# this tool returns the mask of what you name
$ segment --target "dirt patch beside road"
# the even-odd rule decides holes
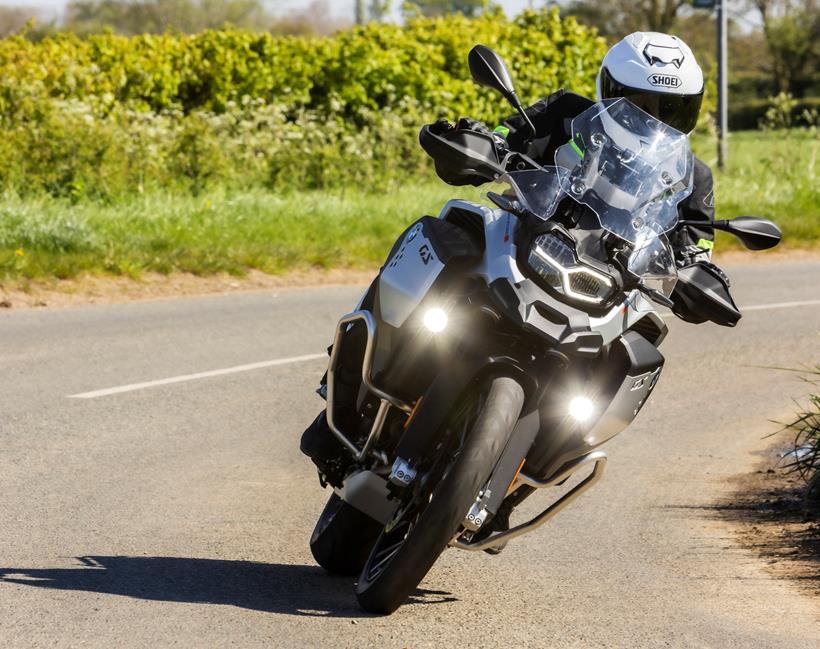
[[[368,284],[377,271],[377,266],[370,269],[307,269],[279,275],[270,275],[253,269],[241,277],[224,274],[204,276],[182,273],[167,275],[147,273],[138,278],[87,275],[69,280],[17,281],[0,284],[0,308],[60,307],[100,303],[111,303],[247,291],[341,285]],[[797,250],[773,251],[762,254],[731,250],[714,256],[716,263],[729,266],[750,263],[758,264],[820,259],[820,250]]]
[[[793,581],[803,592],[820,596],[820,510],[815,509],[807,513],[804,500],[804,481],[794,474],[787,474],[778,466],[782,454],[791,450],[791,446],[781,440],[763,452],[763,459],[753,472],[737,476],[731,481],[735,491],[727,501],[718,503],[715,508],[720,518],[730,523],[741,545],[755,552],[767,565],[767,570],[777,577]]]
[[[138,280],[124,277],[84,276],[77,279],[40,282],[5,284],[0,283],[0,308],[62,307],[101,303],[118,303],[132,301],[231,293],[272,289],[285,289],[322,286],[368,284],[377,270],[354,270],[348,269],[326,270],[313,269],[280,275],[271,275],[252,270],[242,277],[220,274],[205,277],[182,273],[170,275],[145,274]]]

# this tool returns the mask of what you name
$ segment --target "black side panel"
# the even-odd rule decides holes
[[[541,430],[527,459],[527,469],[543,478],[552,474],[567,462],[587,453],[628,426],[639,411],[654,386],[664,359],[658,350],[637,332],[628,332],[612,345],[608,357],[597,360],[584,373],[576,366],[570,366],[563,377],[557,377],[541,404]],[[600,409],[597,417],[588,423],[580,424],[568,416],[567,405],[570,399],[578,393],[586,395]]]
[[[664,358],[657,348],[637,332],[632,331],[628,331],[620,339],[616,349],[621,349],[626,353],[629,365],[628,376],[637,376],[646,372],[654,370],[663,365]]]
[[[473,234],[456,224],[448,221],[428,216],[420,218],[424,234],[431,242],[438,258],[447,266],[456,261],[461,261],[468,264],[478,262],[483,252],[483,248],[476,239]]]
[[[480,213],[473,210],[464,209],[457,207],[451,207],[444,216],[444,220],[457,226],[467,233],[477,246],[483,251],[486,246],[484,221]]]

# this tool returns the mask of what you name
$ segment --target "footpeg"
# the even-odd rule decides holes
[[[411,467],[407,461],[399,457],[394,462],[389,477],[389,481],[393,484],[400,487],[406,487],[415,480],[417,473],[415,469]]]

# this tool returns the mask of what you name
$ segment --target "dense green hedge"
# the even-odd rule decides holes
[[[605,51],[604,41],[572,18],[560,19],[557,11],[528,11],[511,21],[498,11],[473,20],[458,16],[412,20],[405,26],[371,24],[324,38],[281,37],[235,30],[209,31],[200,34],[124,37],[108,34],[81,39],[66,33],[34,43],[21,36],[0,41],[0,190],[108,197],[155,188],[182,187],[198,190],[210,184],[326,186],[394,179],[430,168],[416,145],[416,133],[421,123],[467,114],[491,123],[510,112],[500,98],[470,81],[465,55],[478,41],[496,48],[512,65],[522,98],[532,101],[562,86],[592,95],[596,70]]]
[[[730,103],[728,109],[729,130],[750,130],[758,128],[772,104],[772,99],[759,99],[744,102]],[[796,104],[791,111],[792,118],[795,126],[808,126],[804,117],[806,111],[820,111],[820,97],[809,97],[796,100]]]

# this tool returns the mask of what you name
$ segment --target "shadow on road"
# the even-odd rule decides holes
[[[85,556],[77,558],[82,565],[76,567],[35,569],[0,568],[0,582],[23,584],[32,587],[105,593],[149,600],[226,605],[281,614],[324,617],[364,617],[369,616],[358,608],[353,591],[353,579],[332,577],[316,566],[276,564],[243,561],[166,557]],[[449,592],[417,590],[407,603],[435,604],[456,601]]]

